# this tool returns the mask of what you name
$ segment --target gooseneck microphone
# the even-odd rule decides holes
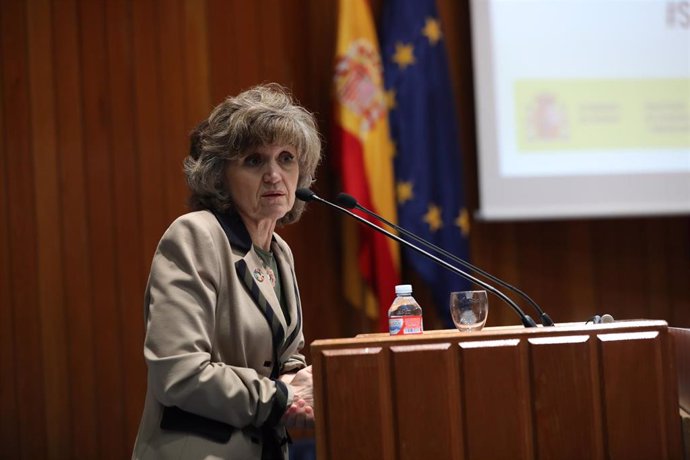
[[[305,188],[301,188],[296,190],[296,197],[301,200],[307,202],[315,200],[336,209],[341,212],[346,214],[377,231],[425,256],[450,271],[482,287],[497,296],[507,304],[517,313],[525,327],[536,327],[536,324],[532,318],[524,313],[516,303],[500,291],[483,281],[465,272],[409,242],[342,207],[328,201],[320,197],[310,190]]]
[[[359,204],[355,197],[346,193],[339,193],[336,197],[335,202],[342,207],[348,209],[357,209],[373,217],[427,248],[437,253],[442,255],[466,268],[482,275],[494,282],[518,294],[531,304],[538,314],[541,321],[544,326],[554,326],[552,319],[526,293],[478,267],[460,258],[440,247],[389,221],[383,217],[364,207]]]

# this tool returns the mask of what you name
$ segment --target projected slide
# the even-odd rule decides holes
[[[682,181],[690,182],[690,0],[473,0],[472,8],[475,78],[480,150],[479,154],[482,212],[487,217],[515,216],[588,215],[690,212],[690,185],[684,187]],[[623,190],[614,183],[595,185],[596,176],[629,180],[631,175],[645,175],[650,188],[627,199]],[[597,189],[595,204],[573,198],[573,186]],[[500,202],[492,201],[498,193],[485,187],[517,188],[511,197],[500,197]],[[563,198],[560,202],[532,201],[533,195],[546,194]],[[557,183],[533,181],[540,178],[574,178]],[[678,182],[678,186],[669,188],[668,178]],[[654,187],[666,189],[658,196]],[[519,178],[530,179],[529,183],[520,183]]]

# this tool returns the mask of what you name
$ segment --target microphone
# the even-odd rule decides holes
[[[301,200],[307,202],[315,200],[336,209],[341,212],[346,214],[377,231],[425,256],[450,271],[482,287],[497,296],[511,307],[520,318],[522,323],[526,327],[537,327],[533,319],[524,313],[517,304],[499,290],[479,279],[467,273],[407,241],[376,225],[344,208],[328,201],[320,197],[310,190],[305,188],[301,188],[296,190],[296,197]]]
[[[609,324],[615,322],[615,320],[613,316],[607,313],[606,314],[600,315],[595,315],[589,319],[587,320],[585,324],[591,322],[594,324]]]
[[[366,208],[360,205],[353,196],[345,193],[339,193],[336,197],[335,202],[342,207],[349,209],[355,208],[369,215],[382,222],[401,233],[435,252],[444,256],[468,269],[481,274],[492,281],[522,296],[526,301],[530,303],[537,312],[541,321],[544,326],[554,326],[553,320],[525,293],[519,289],[464,260],[405,229],[387,220],[381,216]]]

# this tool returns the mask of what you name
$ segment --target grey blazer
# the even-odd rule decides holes
[[[290,247],[275,233],[271,247],[278,265],[288,314],[286,318],[267,276],[262,276],[260,258],[253,249],[246,229],[238,217],[215,215],[207,210],[182,215],[170,225],[160,241],[154,256],[145,296],[145,321],[146,331],[144,355],[148,370],[148,385],[145,405],[132,459],[260,459],[268,437],[274,436],[279,442],[283,458],[287,458],[286,433],[279,420],[293,396],[288,386],[277,380],[278,375],[305,367],[305,358],[298,352],[303,346],[301,307]]]

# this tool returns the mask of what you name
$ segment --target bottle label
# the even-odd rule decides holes
[[[422,319],[422,315],[417,316],[397,316],[389,317],[389,331],[391,336],[397,335],[420,334],[423,332]]]

